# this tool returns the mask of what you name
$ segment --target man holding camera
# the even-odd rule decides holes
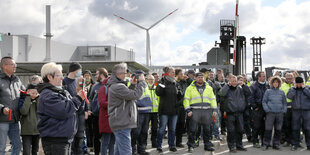
[[[137,128],[137,110],[135,100],[139,100],[142,95],[146,86],[145,79],[143,74],[140,75],[138,79],[133,78],[129,87],[128,88],[125,81],[125,76],[127,68],[127,63],[122,63],[114,66],[110,80],[108,82],[109,91],[108,96],[108,106],[109,124],[115,136],[115,155],[132,155],[131,141],[131,137],[130,133],[132,128]]]

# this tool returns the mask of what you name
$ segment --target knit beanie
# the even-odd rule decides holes
[[[82,68],[82,66],[77,62],[72,62],[69,67],[69,72],[73,72],[77,70]]]
[[[295,82],[298,83],[303,83],[304,81],[302,77],[296,77]]]

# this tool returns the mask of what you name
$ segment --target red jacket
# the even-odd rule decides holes
[[[106,86],[108,81],[110,77],[107,77],[102,83],[101,87],[99,88],[98,95],[98,101],[100,106],[99,115],[99,133],[112,133],[112,131],[109,125],[109,123],[108,118],[109,120],[108,111],[108,93],[106,93],[106,87],[107,89],[109,88],[104,86]]]

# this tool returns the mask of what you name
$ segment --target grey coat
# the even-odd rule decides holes
[[[109,91],[108,100],[108,106],[109,124],[113,132],[116,131],[129,128],[136,128],[137,126],[137,109],[136,105],[135,100],[139,99],[142,95],[146,86],[146,85],[145,81],[141,81],[139,82],[135,85],[131,84],[129,88],[127,87],[125,82],[120,80],[114,75],[112,75],[108,82]]]
[[[20,119],[20,115],[18,107],[19,104],[20,92],[19,90],[25,90],[25,88],[19,78],[14,75],[13,75],[10,77],[8,77],[5,73],[1,72],[0,75],[0,118],[0,122],[18,122]],[[3,112],[3,108],[6,107],[7,107],[13,110],[12,111],[11,121],[8,120],[8,115],[4,115]]]
[[[286,97],[284,91],[277,88],[272,88],[270,89],[269,89],[265,92],[262,103],[264,111],[268,113],[268,112],[281,113],[285,113],[287,109]]]

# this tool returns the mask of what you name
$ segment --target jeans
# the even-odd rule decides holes
[[[115,137],[113,133],[102,133],[101,140],[101,155],[107,155],[108,149],[109,151],[109,155],[114,155],[114,149],[115,141]]]
[[[215,118],[214,123],[212,120],[212,134],[217,138],[219,138],[220,137],[219,132],[220,121],[220,117],[221,117],[219,112],[217,111],[219,110],[216,111],[217,113],[218,114],[213,117]]]
[[[69,143],[67,138],[63,138],[49,137],[43,137],[42,140],[42,144],[44,152],[45,155],[69,155],[71,154],[70,143]]]
[[[23,155],[30,155],[30,152],[33,155],[37,155],[38,153],[39,148],[39,144],[40,136],[38,135],[22,135],[23,149]]]
[[[131,130],[129,127],[128,129],[124,129],[116,131],[114,131],[115,139],[115,149],[114,147],[115,154],[113,155],[132,155],[131,140],[131,136],[130,134]]]
[[[6,144],[7,140],[7,136],[8,136],[12,144],[12,150],[11,155],[19,155],[19,154],[21,150],[21,145],[20,132],[19,123],[0,123],[0,155],[4,155],[5,153]]]
[[[81,147],[82,147],[83,152],[88,152],[87,141],[86,133],[84,130],[83,142]],[[88,124],[84,125],[87,126],[87,125]]]
[[[71,146],[72,146],[72,154],[77,155],[83,155],[84,153],[82,149],[83,139],[83,137],[74,137],[74,139]]]
[[[149,124],[149,113],[139,113],[138,116],[138,127],[133,129],[132,128],[131,135],[131,139],[132,151],[135,152],[137,151],[139,153],[145,152],[146,147],[147,143],[148,130]]]
[[[160,115],[159,118],[160,122],[159,123],[159,127],[157,139],[157,148],[161,149],[162,145],[162,140],[165,133],[165,129],[168,123],[168,140],[169,148],[175,148],[175,130],[178,117],[177,115]]]

